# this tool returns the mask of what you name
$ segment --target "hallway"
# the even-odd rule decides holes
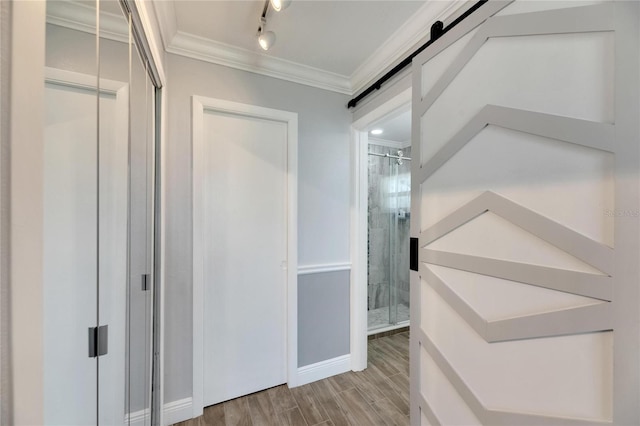
[[[177,424],[177,426],[272,425],[312,426],[317,425],[329,426],[350,425],[409,425],[409,331],[368,341],[368,369],[360,372],[349,372],[316,382],[292,389],[284,385],[232,400],[206,408],[202,417]]]

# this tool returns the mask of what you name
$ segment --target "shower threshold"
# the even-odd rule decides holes
[[[391,324],[384,326],[373,328],[368,330],[367,333],[368,336],[389,331],[410,326],[410,320],[405,320],[407,321],[402,321],[395,324]]]

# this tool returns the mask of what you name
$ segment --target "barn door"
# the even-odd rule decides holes
[[[639,6],[637,2],[489,1],[415,59],[413,65],[412,237],[417,238],[418,267],[412,274],[411,423],[437,425],[532,425],[639,424],[639,254],[639,71]]]

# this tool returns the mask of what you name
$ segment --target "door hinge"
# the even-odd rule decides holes
[[[419,266],[418,249],[418,238],[410,238],[410,270],[417,271],[418,271]]]
[[[146,291],[150,290],[151,282],[150,278],[150,274],[143,274],[142,277],[142,283],[141,287],[142,291]]]
[[[108,354],[108,325],[104,325],[97,327],[91,327],[88,329],[89,341],[89,357],[91,358]]]

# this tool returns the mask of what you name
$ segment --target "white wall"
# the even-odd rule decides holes
[[[167,71],[167,104],[168,126],[166,156],[166,217],[165,350],[165,403],[191,396],[192,340],[191,173],[191,125],[190,96],[195,95],[225,99],[243,103],[296,112],[299,119],[299,200],[298,253],[300,265],[349,262],[349,198],[350,184],[349,131],[351,115],[346,108],[347,96],[250,73],[169,54],[166,59]],[[348,322],[343,326],[348,329]]]
[[[45,4],[41,2],[12,2],[11,23],[12,27],[11,54],[10,133],[9,138],[11,168],[10,176],[10,290],[11,317],[10,322],[12,385],[13,418],[9,420],[12,424],[43,424],[42,300],[42,176],[44,85],[44,24]]]

